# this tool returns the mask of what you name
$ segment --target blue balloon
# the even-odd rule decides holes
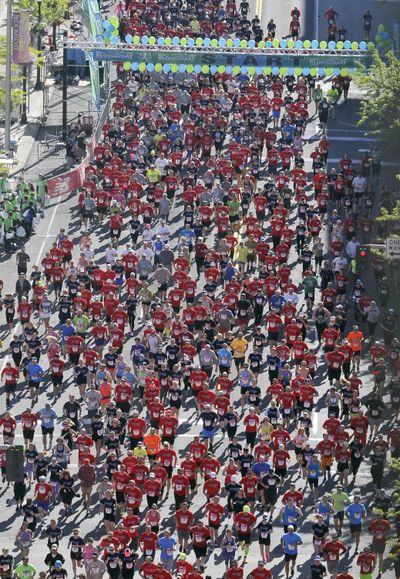
[[[256,74],[259,75],[263,74],[263,67],[256,67]]]
[[[334,41],[329,41],[328,44],[328,48],[332,50],[336,48],[336,42]]]
[[[147,63],[146,68],[148,72],[154,72],[155,69],[155,65],[152,63]]]
[[[104,20],[103,23],[103,28],[106,30],[111,27],[111,23],[108,20]]]
[[[299,49],[303,47],[303,42],[301,40],[297,40],[295,43],[295,48]]]
[[[157,45],[159,46],[163,46],[165,41],[163,37],[159,37],[158,39],[157,37]]]
[[[115,45],[119,44],[120,40],[119,37],[116,36],[112,36],[111,41],[112,44]]]
[[[178,71],[181,73],[185,73],[186,71],[186,65],[184,64],[180,64],[178,67]]]
[[[272,74],[274,75],[278,75],[279,73],[279,67],[272,67]]]
[[[242,66],[241,69],[241,73],[246,75],[248,72],[248,67],[246,66]]]
[[[382,36],[384,40],[388,40],[390,37],[388,32],[386,31],[385,30],[382,34]]]
[[[361,41],[359,44],[359,49],[362,50],[366,50],[367,46],[367,43],[365,41]]]
[[[323,68],[319,68],[318,71],[318,76],[323,77],[325,74],[325,69]]]
[[[227,65],[226,68],[226,73],[228,74],[232,74],[233,70],[233,67],[231,65]]]
[[[285,39],[281,39],[280,42],[280,47],[283,48],[287,48],[287,40]]]
[[[141,38],[141,42],[143,45],[147,45],[148,44],[148,40],[149,40],[148,36],[142,36]]]
[[[201,69],[202,69],[201,65],[197,64],[194,67],[194,72],[197,74],[201,73]]]
[[[319,41],[317,40],[312,40],[311,42],[311,46],[313,49],[317,49],[319,46]]]
[[[333,75],[335,76],[339,76],[340,74],[340,69],[338,68],[334,68],[333,71]]]
[[[95,41],[100,43],[104,41],[104,36],[102,35],[96,35],[95,40]]]
[[[348,40],[347,39],[344,43],[344,48],[346,49],[350,49],[351,47],[351,42]]]
[[[211,45],[211,39],[209,38],[205,38],[203,41],[203,45],[206,47],[210,47]]]
[[[190,47],[194,47],[195,43],[194,39],[192,38],[188,38],[187,43],[188,46]]]
[[[224,37],[220,37],[218,41],[218,45],[221,47],[225,47],[226,45],[226,39]]]
[[[133,39],[133,37],[129,34],[128,33],[125,37],[125,41],[129,44],[132,43]]]
[[[251,40],[248,41],[248,47],[251,48],[255,48],[255,41],[251,39]]]
[[[111,32],[112,31],[108,30],[104,32],[104,37],[108,39],[112,38],[111,37]]]
[[[310,69],[306,67],[306,68],[303,69],[303,75],[305,76],[309,76],[310,72]]]
[[[294,68],[288,68],[288,73],[287,71],[288,76],[293,76],[294,74]]]
[[[236,38],[235,38],[233,42],[234,43],[234,47],[240,47],[240,41],[241,43],[240,39]]]
[[[216,74],[218,70],[218,67],[214,65],[212,65],[211,67],[210,65],[210,70],[211,74]]]
[[[171,70],[170,64],[166,63],[163,66],[163,71],[168,74]]]
[[[136,62],[132,62],[131,65],[131,70],[134,71],[138,70],[138,68],[139,64]]]
[[[271,48],[272,46],[272,42],[270,41],[266,41],[265,43],[265,47],[267,48]]]
[[[172,43],[174,46],[178,46],[180,44],[180,40],[179,37],[175,36],[172,39]]]

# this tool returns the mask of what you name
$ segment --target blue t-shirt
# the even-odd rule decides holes
[[[43,376],[44,372],[42,368],[39,364],[30,362],[27,366],[28,377],[31,382],[35,382],[39,383],[41,380]]]
[[[286,505],[283,512],[282,516],[283,524],[286,525],[294,525],[296,524],[299,517],[299,513],[297,511],[295,507],[291,508],[287,505]]]
[[[161,555],[160,556],[161,560],[172,559],[174,556],[174,551],[173,549],[176,544],[176,540],[172,537],[166,538],[168,537],[163,537],[159,540],[158,545],[161,551]]]
[[[46,428],[53,428],[55,419],[58,417],[56,413],[53,409],[44,407],[44,408],[40,410],[39,415],[42,422],[42,426]]]
[[[308,474],[308,478],[313,479],[318,479],[320,475],[320,462],[318,461],[315,462],[311,461],[308,464],[308,470],[309,470]]]
[[[284,553],[292,555],[298,555],[298,545],[302,544],[302,541],[300,535],[296,533],[285,533],[282,537]]]
[[[346,512],[349,518],[349,522],[354,525],[358,525],[362,523],[363,516],[365,515],[366,511],[366,510],[363,504],[359,503],[353,503],[346,507]]]
[[[219,365],[223,367],[230,367],[233,356],[229,349],[225,349],[224,348],[218,351]]]
[[[253,472],[256,476],[261,477],[271,469],[271,467],[267,462],[261,463],[262,462],[257,462],[253,465],[252,470]]]

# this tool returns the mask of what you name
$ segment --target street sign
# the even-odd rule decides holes
[[[400,238],[387,238],[386,242],[386,246],[387,258],[390,259],[400,259]]]

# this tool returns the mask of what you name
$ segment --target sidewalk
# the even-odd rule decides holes
[[[14,122],[11,129],[11,140],[16,142],[16,152],[14,156],[14,164],[10,166],[10,177],[15,177],[23,173],[27,181],[35,181],[38,175],[42,174],[46,177],[63,173],[67,168],[65,154],[65,148],[60,143],[58,138],[61,134],[62,128],[62,84],[56,84],[54,79],[48,72],[44,81],[44,90],[34,90],[36,78],[36,67],[32,66],[30,77],[28,81],[28,94],[27,99],[28,105],[27,118],[28,122],[24,125]],[[67,111],[68,125],[75,122],[79,114],[87,115],[91,114],[96,119],[97,112],[93,114],[90,81],[88,76],[74,85],[68,84],[68,107]],[[82,17],[78,11],[80,7],[76,7],[74,13],[70,12],[70,20],[63,23],[60,27],[60,34],[58,38],[58,61],[62,61],[62,30],[69,30],[72,19],[78,19],[82,21]],[[5,32],[5,18],[6,6],[2,5],[0,9],[0,34]],[[42,116],[46,108],[48,112],[46,121],[42,123]],[[90,33],[84,28],[83,33],[88,38]],[[44,91],[47,91],[48,103],[44,102],[45,98]],[[3,139],[4,129],[1,129],[1,142]],[[49,141],[49,145],[45,146],[45,141]],[[43,43],[47,40],[44,34]]]

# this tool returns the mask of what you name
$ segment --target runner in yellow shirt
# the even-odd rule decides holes
[[[237,337],[233,339],[230,346],[232,351],[238,374],[239,370],[243,365],[245,361],[245,355],[248,348],[248,342],[243,336],[243,332],[238,332]]]

